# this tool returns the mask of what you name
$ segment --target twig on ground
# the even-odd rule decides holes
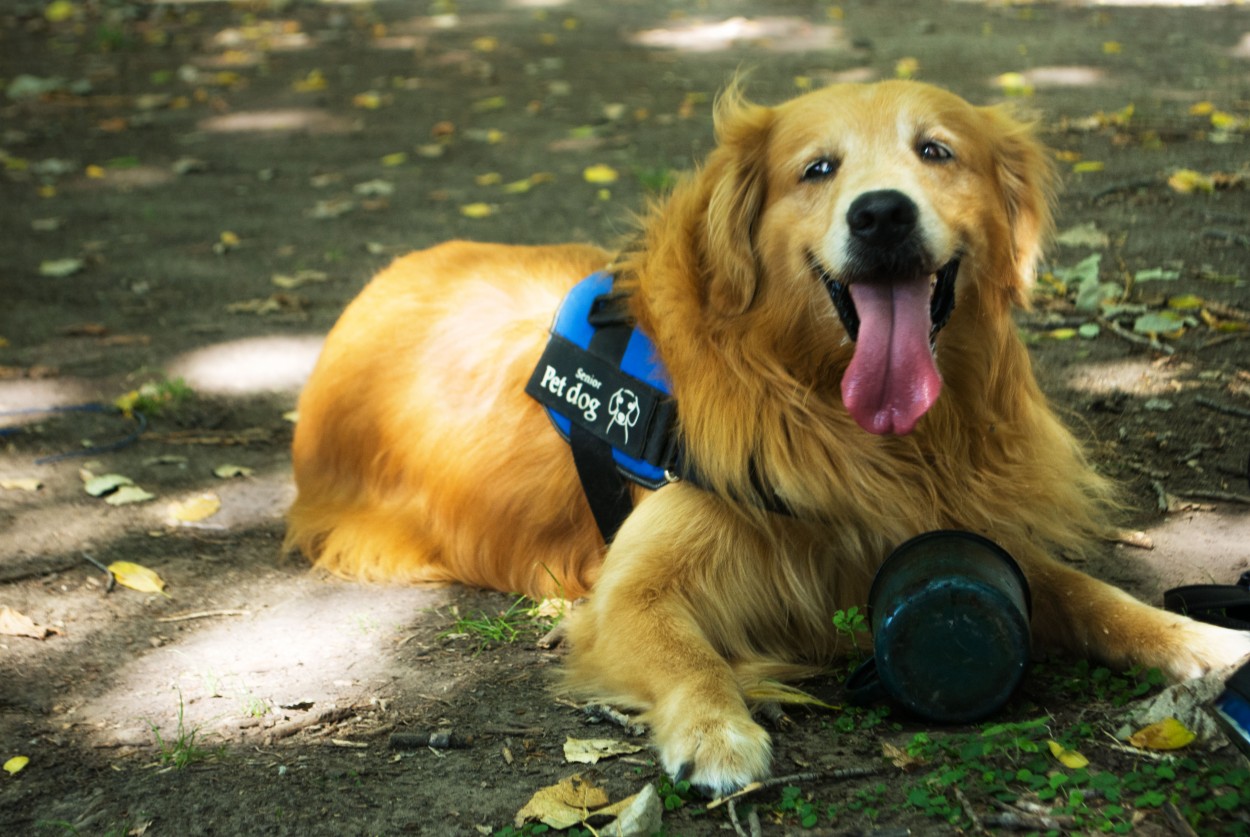
[[[186,621],[227,616],[249,616],[251,612],[243,610],[230,610],[225,610],[198,611],[179,615],[164,617],[153,620],[159,623],[166,623]]]
[[[392,734],[389,739],[388,745],[391,750],[412,750],[425,748],[444,749],[466,749],[472,746],[474,739],[473,735],[459,735],[451,730],[426,733],[417,733],[397,732]]]
[[[728,804],[728,811],[730,820],[734,830],[738,837],[748,837],[747,833],[743,828],[738,817],[736,807],[736,803],[731,799]]]
[[[1232,405],[1227,405],[1204,396],[1200,395],[1195,397],[1194,401],[1199,405],[1217,412],[1232,416],[1243,418],[1250,418],[1250,410]]]
[[[1113,739],[1102,741],[1102,745],[1111,749],[1138,757],[1147,759],[1158,762],[1175,760],[1175,756],[1149,751],[1123,744]]]
[[[979,834],[988,835],[989,833],[961,788],[956,783],[953,787],[955,795],[961,806],[964,813],[970,820],[974,831]]]
[[[351,706],[329,709],[318,714],[293,721],[271,729],[266,737],[271,740],[275,740],[289,737],[312,726],[334,724],[351,716],[357,711],[357,707]]]
[[[1235,503],[1245,505],[1250,505],[1250,495],[1219,491],[1204,490],[1186,491],[1176,492],[1176,496],[1188,499]]]
[[[1181,837],[1198,837],[1197,833],[1184,818],[1173,802],[1169,801],[1163,805],[1163,810],[1172,831]]]
[[[1175,351],[1173,347],[1162,343],[1156,339],[1136,334],[1125,329],[1113,321],[1105,318],[1099,318],[1098,322],[1109,331],[1125,341],[1136,345],[1145,346],[1166,355],[1173,355]]]
[[[111,593],[116,584],[116,580],[111,570],[97,560],[90,554],[86,552],[80,553],[84,559],[103,572],[107,575],[106,593]]]
[[[612,707],[604,704],[591,703],[581,707],[584,714],[590,719],[592,723],[606,721],[613,723],[623,728],[628,735],[635,736],[643,736],[646,732],[646,726],[638,723],[628,716]]]
[[[875,775],[885,771],[885,766],[874,765],[861,767],[842,768],[824,771],[812,771],[775,777],[751,783],[731,794],[711,801],[705,807],[708,811],[729,802],[758,791],[787,784],[816,780],[841,780]]]

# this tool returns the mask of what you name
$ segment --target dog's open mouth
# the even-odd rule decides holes
[[[907,434],[935,402],[942,388],[934,357],[935,337],[951,316],[955,300],[955,283],[959,268],[958,256],[931,274],[890,281],[841,282],[814,260],[814,267],[827,290],[849,337],[856,343],[855,354],[842,379],[843,402],[851,416],[863,429],[875,434]]]

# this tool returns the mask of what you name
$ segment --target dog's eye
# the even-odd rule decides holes
[[[918,149],[918,154],[923,160],[931,162],[944,162],[953,159],[954,155],[951,149],[939,142],[930,140],[922,143]]]
[[[838,163],[834,160],[827,158],[821,158],[808,164],[803,173],[802,178],[803,181],[810,181],[826,179],[836,174],[838,167]]]

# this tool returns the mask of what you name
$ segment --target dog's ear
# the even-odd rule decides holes
[[[984,108],[983,112],[990,123],[989,136],[994,138],[997,174],[1012,232],[1014,265],[1021,282],[1013,290],[1014,302],[1021,305],[1026,304],[1035,275],[1036,265],[1051,234],[1053,225],[1052,210],[1058,180],[1056,168],[1047,149],[1035,136],[1032,126],[1019,122],[1000,108]]]
[[[736,80],[717,99],[714,121],[718,147],[709,157],[702,176],[710,179],[705,217],[703,249],[709,302],[718,310],[727,314],[740,314],[749,307],[755,295],[759,264],[754,245],[755,227],[764,205],[767,191],[766,151],[773,118],[772,109],[747,102]]]

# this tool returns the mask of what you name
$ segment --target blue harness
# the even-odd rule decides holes
[[[526,392],[543,405],[556,429],[569,443],[582,487],[605,542],[610,542],[632,509],[629,482],[654,490],[679,478],[703,486],[701,478],[685,457],[676,431],[677,411],[667,373],[650,338],[631,322],[624,297],[613,292],[614,275],[598,271],[577,284],[567,295],[555,315],[550,339],[526,387]],[[784,502],[759,481],[752,466],[753,502],[778,513],[791,514]]]

